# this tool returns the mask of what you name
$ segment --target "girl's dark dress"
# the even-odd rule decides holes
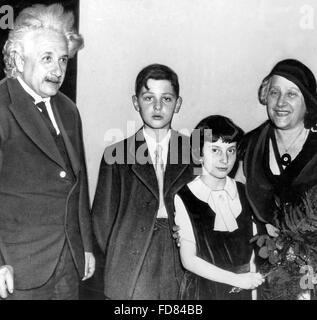
[[[195,237],[197,251],[197,255],[201,258],[221,268],[237,273],[249,272],[252,247],[249,242],[252,237],[252,229],[251,210],[246,199],[244,188],[243,184],[236,182],[242,208],[242,211],[237,218],[238,229],[232,232],[224,231],[214,231],[215,213],[207,204],[196,197],[187,186],[183,187],[178,194],[182,200],[186,208],[191,221]],[[232,288],[232,286],[208,280],[186,270],[180,289],[180,299],[209,300],[251,300],[251,290],[243,290],[238,293],[228,293]]]

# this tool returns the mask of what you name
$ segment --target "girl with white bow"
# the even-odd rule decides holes
[[[245,195],[244,185],[228,177],[236,162],[237,144],[243,136],[243,131],[228,118],[221,116],[211,116],[202,120],[196,127],[192,135],[192,146],[193,154],[201,163],[200,173],[197,178],[182,188],[175,197],[175,222],[179,227],[179,236],[180,254],[183,266],[188,270],[185,274],[180,291],[180,299],[202,299],[215,300],[240,299],[244,300],[252,299],[251,291],[263,283],[264,279],[261,274],[255,272],[255,267],[252,263],[254,256],[252,246],[249,242],[253,235],[255,227],[252,221],[252,213]]]

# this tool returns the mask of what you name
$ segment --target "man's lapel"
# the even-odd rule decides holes
[[[159,201],[159,192],[157,180],[154,168],[152,162],[145,139],[143,134],[143,130],[141,128],[134,136],[130,137],[127,141],[127,147],[128,159],[132,160],[131,168],[134,173],[153,194]]]
[[[45,124],[39,112],[34,105],[32,99],[24,90],[21,86],[16,79],[8,79],[7,82],[8,88],[12,103],[9,106],[9,108],[22,129],[35,144],[49,157],[55,162],[62,167],[65,168],[64,162],[59,152],[55,142],[49,130]]]
[[[74,147],[75,142],[76,144],[77,133],[73,131],[75,126],[74,125],[73,120],[69,118],[63,107],[63,100],[62,102],[58,95],[57,95],[51,99],[51,103],[55,118],[61,134],[63,138],[66,149],[72,166],[73,171],[76,176],[80,168],[80,163],[78,154]],[[72,144],[70,133],[71,133],[74,139]],[[68,124],[72,124],[70,128],[68,130]]]

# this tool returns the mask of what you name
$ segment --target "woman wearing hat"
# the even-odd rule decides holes
[[[288,59],[279,62],[264,79],[259,89],[259,101],[266,106],[269,120],[248,134],[244,141],[243,171],[246,179],[246,191],[249,201],[258,220],[264,223],[269,234],[275,236],[277,231],[272,222],[275,203],[277,199],[283,204],[294,201],[306,190],[317,184],[317,110],[316,81],[314,76],[307,66],[296,60]]]

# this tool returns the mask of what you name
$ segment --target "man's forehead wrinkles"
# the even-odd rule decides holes
[[[30,55],[37,55],[41,56],[47,54],[51,55],[64,56],[68,56],[68,51],[67,44],[65,43],[53,40],[50,40],[38,42],[36,39],[33,40],[25,42],[24,47],[24,51]]]

